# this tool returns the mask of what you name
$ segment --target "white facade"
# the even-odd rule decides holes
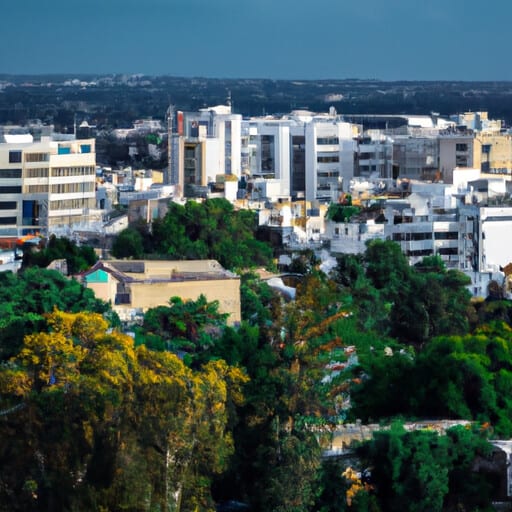
[[[178,113],[179,117],[177,132],[173,132],[171,146],[171,182],[176,185],[180,194],[185,194],[186,185],[195,185],[204,186],[208,182],[215,182],[218,175],[232,175],[238,178],[242,175],[241,158],[241,136],[242,116],[238,114],[232,114],[230,106],[217,106],[194,112]],[[191,156],[187,150],[192,145],[201,146],[200,158]],[[192,175],[196,176],[195,180],[190,181]]]
[[[314,120],[306,125],[305,133],[306,141],[306,200],[336,201],[343,190],[343,182],[347,185],[353,176],[354,170],[353,164],[355,147],[355,143],[352,139],[352,124],[334,120],[312,119]]]
[[[493,280],[503,282],[502,269],[512,262],[512,244],[508,243],[512,236],[512,206],[485,206],[475,201],[475,183],[482,187],[487,182],[486,190],[493,192],[495,201],[499,196],[507,198],[504,182],[496,179],[471,181],[479,171],[470,169],[454,171],[455,185],[418,183],[412,185],[413,193],[403,199],[387,199],[383,205],[383,215],[378,224],[373,220],[354,220],[348,223],[335,223],[328,221],[326,227],[326,237],[330,240],[332,253],[363,253],[366,248],[365,243],[373,238],[392,240],[398,243],[411,264],[421,261],[424,256],[439,255],[447,267],[460,270],[470,277],[472,282],[469,288],[474,296],[486,297],[489,283]]]
[[[329,202],[337,199],[345,187],[347,189],[354,172],[354,159],[355,143],[353,139],[353,125],[344,122],[336,115],[316,115],[309,112],[297,111],[280,118],[254,118],[243,123],[244,143],[242,149],[244,168],[254,179],[280,180],[281,186],[280,196],[289,196],[314,201]]]
[[[291,195],[290,182],[291,175],[290,150],[290,122],[284,123],[277,121],[258,120],[250,124],[252,135],[250,139],[252,157],[249,163],[250,175],[258,181],[263,180],[268,180],[272,183],[271,187],[275,194],[281,197],[287,197]],[[279,184],[279,191],[276,190],[276,184]]]

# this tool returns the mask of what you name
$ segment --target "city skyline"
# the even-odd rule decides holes
[[[147,0],[143,3],[132,0],[90,0],[86,2],[51,0],[47,3],[26,0],[12,3],[3,9],[3,32],[5,44],[0,48],[0,72],[16,74],[50,74],[55,73],[88,74],[139,73],[151,75],[195,76],[225,78],[332,79],[354,78],[392,80],[512,80],[512,71],[507,64],[507,23],[512,13],[512,4],[504,0],[495,0],[486,6],[474,0],[432,0],[425,5],[403,0],[368,0],[364,3],[323,0],[313,2],[282,0],[278,3],[265,0],[251,3],[232,0]]]

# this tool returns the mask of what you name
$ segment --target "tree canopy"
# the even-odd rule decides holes
[[[34,266],[45,268],[54,260],[65,259],[67,264],[67,269],[68,275],[74,275],[82,271],[86,270],[98,260],[93,248],[87,245],[79,245],[74,241],[64,237],[57,237],[53,235],[40,247],[24,250],[23,255],[23,268]]]
[[[169,203],[168,211],[164,218],[153,220],[151,232],[129,228],[120,234],[114,244],[114,254],[119,257],[129,257],[140,258],[143,250],[155,256],[171,259],[216,259],[226,268],[231,269],[270,265],[272,261],[272,251],[270,247],[256,238],[257,226],[256,212],[244,209],[236,210],[229,201],[222,199],[208,199],[203,202],[187,201],[184,205],[174,202]]]
[[[211,361],[195,372],[187,367],[172,353],[150,351],[143,345],[135,349],[132,337],[107,329],[108,325],[100,315],[92,313],[66,313],[55,311],[47,319],[53,330],[27,335],[18,354],[0,367],[0,402],[4,416],[1,423],[0,463],[0,510],[70,510],[78,508],[113,510],[172,510],[193,511],[200,507],[211,510],[210,480],[214,474],[222,471],[233,448],[231,436],[227,428],[228,404],[241,404],[241,385],[247,380],[243,372],[220,361]]]
[[[54,308],[77,313],[83,311],[106,313],[110,310],[110,306],[104,302],[96,298],[91,290],[84,287],[74,279],[68,279],[57,271],[43,269],[36,267],[30,267],[16,274],[9,272],[0,272],[0,361],[15,354],[21,344],[24,335],[45,328],[45,314],[52,312]]]
[[[241,278],[242,324],[229,327],[216,302],[171,297],[168,304],[146,311],[143,324],[135,328],[135,340],[108,326],[103,316],[109,309],[78,284],[52,272],[29,267],[21,275],[0,274],[4,323],[0,327],[2,358],[0,366],[0,510],[75,510],[211,512],[218,502],[256,511],[306,512],[422,510],[484,510],[494,497],[496,476],[474,469],[491,465],[487,435],[512,436],[512,355],[512,330],[507,321],[510,307],[503,299],[486,301],[473,307],[464,275],[446,269],[436,257],[411,268],[392,242],[372,242],[362,256],[341,256],[331,276],[319,271],[316,259],[308,258],[307,271],[300,277],[294,300],[282,297],[250,271]],[[325,436],[341,424],[358,420],[391,426],[353,452],[360,466],[322,458]],[[395,420],[446,418],[472,420],[473,426],[438,435],[431,431],[407,432]],[[189,214],[203,215],[192,206]]]

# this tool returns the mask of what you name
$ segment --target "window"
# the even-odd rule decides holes
[[[321,172],[318,172],[318,177],[321,178],[335,178],[339,177],[339,172],[337,171],[325,171]]]
[[[90,192],[94,191],[95,185],[93,182],[87,182],[83,183],[79,183],[51,184],[51,192],[56,194],[61,193],[79,193]]]
[[[48,185],[29,185],[25,186],[25,192],[28,193],[48,193]]]
[[[91,145],[89,144],[82,144],[80,147],[81,154],[82,153],[91,153]]]
[[[25,177],[28,178],[33,178],[48,177],[49,169],[47,168],[28,168],[30,169],[25,169]]]
[[[20,150],[12,150],[10,151],[9,152],[9,163],[21,163],[22,159],[22,151]]]
[[[71,152],[71,148],[68,146],[59,146],[58,149],[58,154],[61,155],[70,154]]]
[[[22,169],[0,169],[0,178],[21,178],[22,174]]]
[[[274,136],[268,135],[261,135],[261,170],[274,172],[275,168],[275,147]]]
[[[467,152],[468,150],[468,144],[466,143],[456,143],[456,151],[459,152]]]
[[[26,153],[25,156],[25,162],[29,163],[36,162],[44,162],[49,161],[49,153]]]
[[[0,194],[20,194],[21,192],[21,186],[0,186]]]
[[[0,217],[0,225],[15,225],[17,222],[17,218],[15,217]]]
[[[438,240],[458,240],[458,232],[436,232],[435,235],[435,239]]]
[[[456,248],[439,248],[438,251],[439,255],[458,255],[458,249]]]
[[[62,200],[50,201],[50,208],[53,210],[72,209],[76,209],[91,208],[94,206],[95,200],[94,198],[88,199],[90,198],[81,198],[77,199],[70,199]]]
[[[65,177],[74,176],[95,175],[95,167],[91,166],[85,166],[83,167],[60,167],[52,168],[51,173],[51,177]]]
[[[17,202],[15,201],[2,201],[4,202],[0,202],[0,210],[13,210],[17,208]]]
[[[338,145],[339,143],[339,138],[335,136],[331,137],[318,137],[317,140],[317,145]]]
[[[331,156],[318,156],[317,159],[317,163],[338,163],[339,161],[339,155],[333,155]]]

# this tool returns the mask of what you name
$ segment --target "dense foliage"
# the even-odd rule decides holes
[[[52,312],[54,308],[76,313],[86,311],[105,313],[109,312],[109,305],[96,298],[91,290],[84,288],[76,279],[69,279],[56,271],[31,267],[17,274],[9,272],[0,273],[0,361],[16,354],[23,340],[24,335],[43,329],[46,324],[45,314]]]
[[[242,324],[227,326],[227,318],[202,296],[191,302],[173,296],[167,305],[148,310],[134,340],[108,327],[103,317],[82,310],[106,312],[106,308],[75,283],[46,270],[28,269],[19,276],[1,274],[5,318],[18,321],[0,337],[3,358],[0,374],[0,510],[206,511],[239,509],[256,512],[423,511],[487,510],[499,487],[499,474],[492,458],[488,437],[512,437],[512,330],[508,322],[511,305],[502,299],[472,304],[464,275],[446,269],[438,258],[430,258],[411,268],[394,243],[375,241],[362,256],[343,256],[330,276],[318,271],[315,258],[308,258],[293,302],[286,299],[251,272],[241,276]],[[358,420],[383,424],[383,430],[351,452],[351,459],[322,459],[332,428]],[[458,427],[440,435],[432,431],[406,431],[396,420],[466,419],[475,422],[472,427]],[[196,250],[207,237],[207,229],[194,241],[167,219],[172,234],[165,244]],[[198,218],[203,214],[192,204],[178,207]],[[52,312],[54,306],[74,313]]]
[[[257,224],[256,212],[249,210],[235,210],[231,203],[224,199],[208,199],[203,202],[189,201],[183,205],[170,201],[168,211],[164,218],[155,220],[152,224],[151,232],[139,225],[121,232],[113,246],[113,254],[117,257],[129,257],[140,258],[145,253],[169,259],[214,259],[220,262],[223,267],[230,269],[270,265],[272,260],[272,251],[270,247],[256,238]]]
[[[371,484],[355,490],[353,494],[353,509],[361,512],[371,509],[387,512],[406,510],[413,512],[431,512],[490,509],[493,493],[495,497],[498,483],[491,473],[478,473],[478,460],[486,460],[490,455],[490,446],[482,434],[464,426],[454,427],[448,430],[444,436],[433,430],[406,431],[400,424],[393,424],[390,430],[377,432],[372,440],[359,449],[359,454],[362,465],[367,464],[370,469],[362,473]],[[349,488],[347,492],[348,497],[354,489]]]
[[[84,245],[77,245],[76,242],[64,237],[57,237],[53,234],[48,240],[44,241],[40,247],[25,247],[23,254],[23,268],[34,266],[45,268],[52,262],[56,260],[65,259],[67,264],[67,269],[68,275],[74,275],[87,269],[95,263],[98,258],[94,251],[90,246]]]
[[[190,370],[174,355],[168,352],[154,352],[141,345],[137,349],[129,336],[107,330],[107,324],[99,315],[90,313],[69,314],[56,311],[48,317],[51,331],[28,335],[20,352],[0,369],[0,389],[4,416],[1,423],[2,439],[0,446],[0,510],[184,510],[211,509],[210,477],[224,468],[232,449],[231,436],[226,429],[229,404],[238,405],[241,400],[240,387],[246,379],[242,372],[219,361],[212,361],[197,371]]]

